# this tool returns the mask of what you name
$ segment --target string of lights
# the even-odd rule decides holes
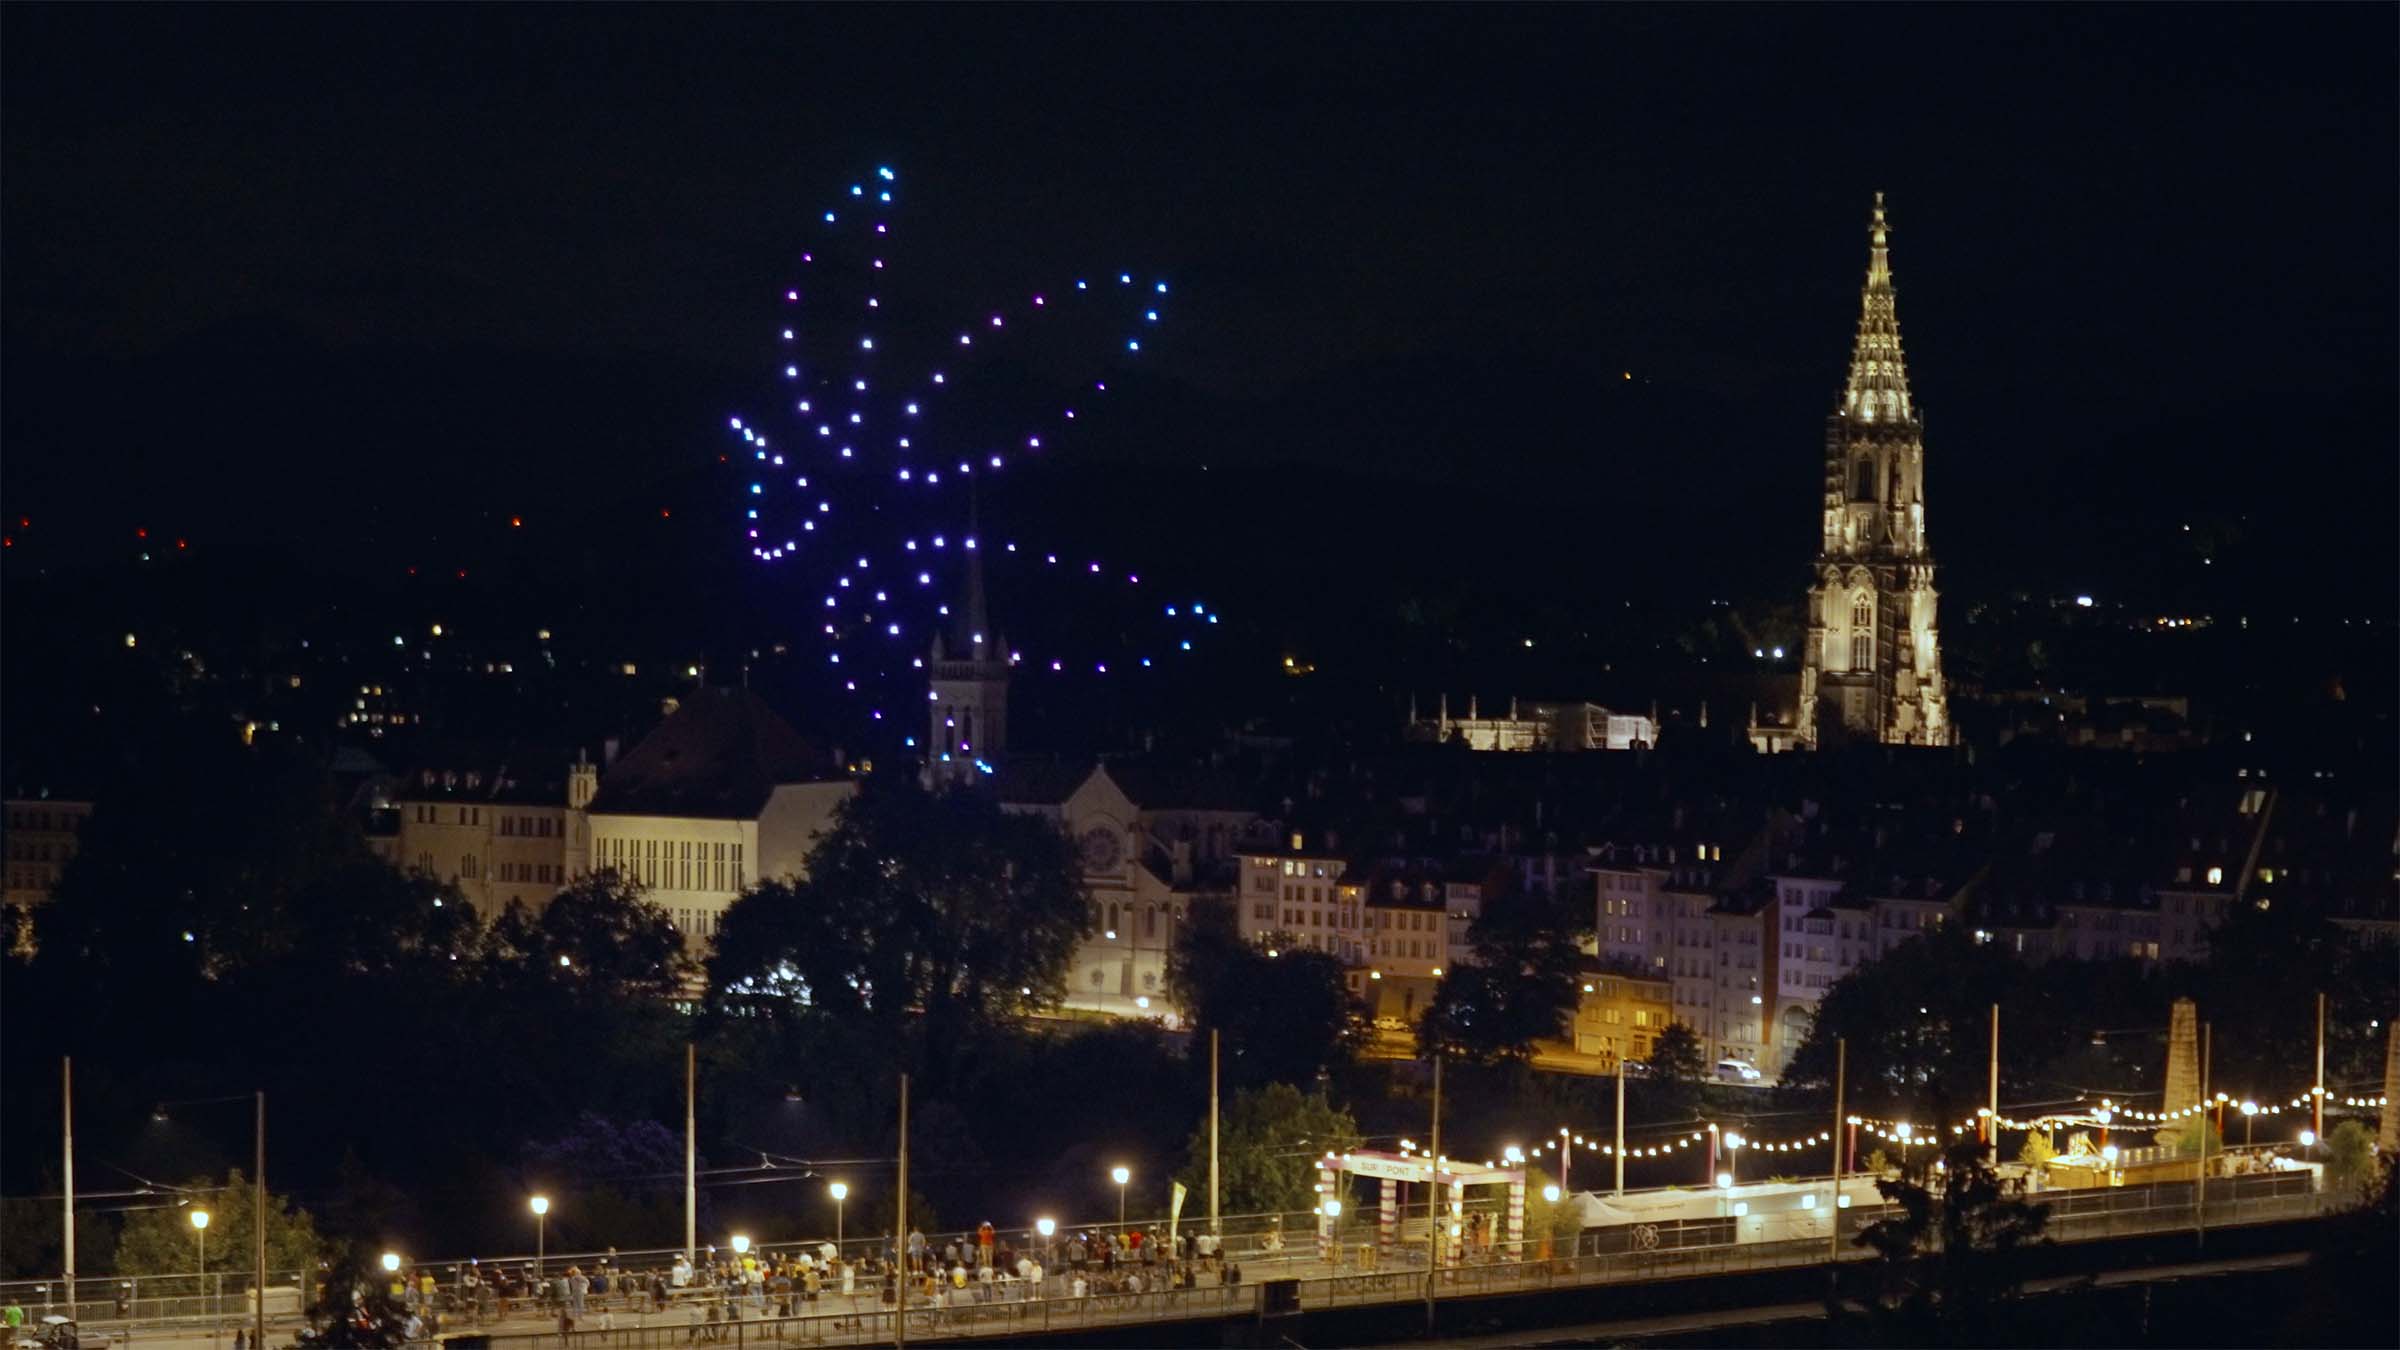
[[[2272,1103],[2221,1092],[2171,1113],[2131,1108],[2111,1098],[2077,1100],[2019,1116],[2003,1109],[1996,1118],[2003,1129],[2028,1131],[2078,1125],[2144,1128],[2171,1124],[2214,1109],[2242,1110],[2245,1115],[2270,1116],[2309,1109],[2318,1090],[2312,1087],[2289,1099]],[[1643,1127],[1645,1137],[1624,1146],[1627,1159],[1669,1157],[1708,1141],[1712,1130],[1728,1148],[1760,1153],[1792,1153],[1833,1143],[1833,1131],[1821,1129],[1791,1138],[1765,1139],[1745,1132],[1745,1125],[1702,1119],[1697,1129],[1678,1124],[1669,1135],[1658,1135],[1656,1125]],[[1852,1115],[1845,1122],[1865,1135],[1892,1142],[1917,1145],[1978,1132],[1993,1113],[1985,1107],[1964,1120],[1929,1124],[1894,1118]],[[1617,1149],[1609,1137],[1596,1133],[1577,1134],[1564,1127],[1526,1151],[1533,1156],[1562,1154],[1570,1145],[1579,1154],[1613,1157]],[[2379,1110],[2388,1103],[2384,1096],[2339,1096],[2326,1089],[2326,1104],[2357,1110]]]

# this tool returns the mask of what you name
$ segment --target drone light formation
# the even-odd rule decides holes
[[[827,666],[843,670],[842,691],[863,698],[872,721],[925,667],[921,654],[948,618],[970,556],[1018,556],[1021,541],[1003,538],[998,549],[982,548],[974,531],[976,482],[1033,467],[1090,430],[1089,408],[1062,405],[1009,425],[955,406],[975,373],[912,363],[907,332],[893,328],[884,301],[904,267],[897,173],[878,166],[872,180],[850,183],[836,209],[824,210],[782,296],[775,330],[782,399],[801,434],[795,445],[775,446],[758,416],[730,416],[727,429],[745,453],[727,461],[750,467],[743,480],[742,540],[759,566],[791,569],[819,597]],[[986,306],[981,323],[955,328],[947,349],[968,362],[992,362],[1022,344],[1065,330],[1071,317],[1118,328],[1115,360],[1139,359],[1147,330],[1161,326],[1167,283],[1119,271],[1116,286],[1029,289],[1015,305]],[[1042,573],[1059,576],[1039,603],[1077,611],[1108,605],[1144,584],[1140,571],[1087,556],[1085,568],[1057,568],[1058,554],[1025,548],[1046,565],[999,579],[999,589],[1023,603],[1023,581]],[[1154,669],[1154,655],[1191,653],[1191,638],[1172,629],[1214,623],[1216,616],[1194,602],[1182,616],[1170,605],[1154,651],[1006,653],[1011,667],[1100,676]],[[864,575],[911,554],[907,586],[868,589]],[[1108,380],[1093,378],[1088,396],[1106,396]]]

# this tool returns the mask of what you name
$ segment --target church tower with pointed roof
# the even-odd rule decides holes
[[[1799,714],[1799,742],[1811,746],[1857,740],[1909,745],[1948,745],[1951,739],[1938,637],[1934,567],[1926,536],[1922,415],[1911,396],[1902,350],[1888,249],[1889,228],[1880,192],[1872,216],[1870,258],[1850,368],[1838,408],[1828,420],[1823,478],[1822,537],[1809,598]]]
[[[967,554],[965,595],[949,634],[936,633],[929,658],[928,738],[925,743],[926,781],[930,784],[969,782],[996,770],[1007,747],[1007,701],[1010,667],[1005,643],[991,627],[978,540],[971,532],[964,542]]]

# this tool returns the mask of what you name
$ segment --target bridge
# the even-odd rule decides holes
[[[1228,1249],[1232,1260],[1153,1267],[1165,1288],[1103,1291],[1069,1273],[1052,1271],[1036,1284],[1000,1277],[930,1300],[911,1292],[903,1330],[887,1294],[875,1284],[830,1282],[814,1308],[795,1302],[795,1316],[773,1316],[753,1302],[686,1288],[658,1298],[594,1300],[574,1331],[562,1333],[555,1310],[520,1307],[484,1318],[471,1311],[445,1314],[435,1338],[459,1350],[752,1350],[913,1342],[1218,1343],[1228,1325],[1272,1326],[1330,1314],[1374,1314],[1361,1324],[1421,1329],[1430,1310],[1423,1219],[1380,1255],[1373,1223],[1353,1223],[1327,1243],[1296,1235],[1293,1250],[1278,1250],[1282,1225],[1254,1216]],[[1549,1298],[1566,1307],[1589,1307],[1598,1292],[1614,1310],[1658,1307],[1661,1289],[1724,1308],[1769,1291],[1820,1290],[1836,1245],[1831,1225],[1806,1237],[1778,1236],[1771,1226],[1723,1222],[1588,1229],[1578,1238],[1447,1256],[1429,1295],[1453,1310]],[[2209,1178],[2203,1208],[2191,1180],[2034,1194],[2050,1211],[2048,1234],[2067,1269],[2099,1271],[2165,1250],[2187,1260],[2201,1242],[2209,1253],[2291,1249],[2291,1225],[2327,1215],[2336,1205],[2313,1171]],[[249,1301],[236,1294],[220,1332],[209,1314],[156,1306],[148,1317],[86,1319],[85,1344],[165,1350],[226,1350]],[[1848,1268],[1874,1259],[1848,1240],[1894,1207],[1856,1204],[1824,1211],[1840,1229],[1839,1260]],[[1807,1182],[1704,1193],[1748,1213],[1744,1195],[1809,1186]],[[607,1252],[548,1256],[545,1273],[596,1265]],[[619,1255],[619,1268],[654,1268],[668,1253]],[[761,1245],[761,1255],[795,1255],[815,1244]],[[451,1265],[422,1265],[451,1292]],[[278,1341],[299,1325],[289,1316],[273,1318]],[[531,1263],[527,1257],[482,1266],[486,1270]],[[1695,1281],[1712,1282],[1707,1295],[1693,1295]]]

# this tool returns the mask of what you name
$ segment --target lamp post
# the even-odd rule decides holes
[[[205,1239],[206,1231],[211,1219],[209,1211],[197,1208],[190,1211],[189,1220],[195,1231],[198,1255],[198,1277],[197,1286],[204,1301],[207,1287],[206,1274]],[[215,1323],[212,1314],[211,1327],[211,1340],[214,1340]]]
[[[1739,1133],[1729,1132],[1723,1137],[1727,1150],[1727,1167],[1729,1177],[1738,1175],[1738,1152],[1747,1142],[1745,1137]]]
[[[382,1269],[388,1273],[396,1274],[400,1269],[403,1259],[396,1253],[387,1251],[381,1255],[380,1262]]]
[[[1120,1235],[1126,1230],[1126,1188],[1130,1179],[1130,1172],[1127,1167],[1119,1166],[1112,1169],[1111,1178],[1120,1189]]]
[[[2245,1130],[2245,1148],[2252,1144],[2254,1121],[2259,1109],[2255,1101],[2246,1100],[2240,1103],[2240,1110],[2244,1118]]]
[[[742,1234],[734,1234],[730,1240],[730,1244],[737,1258],[745,1257],[752,1246],[749,1236]]]
[[[547,1196],[536,1194],[529,1199],[529,1207],[537,1222],[537,1253],[535,1265],[535,1274],[537,1281],[541,1278],[546,1250],[546,1215],[550,1206]]]
[[[845,1182],[835,1181],[828,1185],[828,1192],[836,1204],[837,1214],[836,1244],[837,1254],[842,1246],[844,1228],[843,1219],[844,1203],[849,1189]]]

